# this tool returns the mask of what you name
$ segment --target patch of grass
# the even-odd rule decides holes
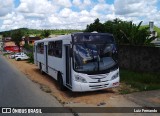
[[[120,75],[121,81],[128,85],[131,85],[132,88],[135,88],[139,90],[140,91],[144,91],[155,90],[160,89],[160,73],[154,73],[142,72],[144,73],[140,72],[136,72],[127,70],[120,70]],[[126,90],[126,92],[124,91],[126,94],[127,92]]]
[[[51,93],[51,89],[47,86],[42,84],[40,84],[40,89],[45,92],[47,93]]]
[[[121,94],[127,94],[139,91],[137,88],[131,87],[133,86],[129,84],[125,84],[124,82],[121,82],[119,88],[118,87],[118,92]]]
[[[3,56],[5,56],[9,55],[9,53],[4,53]]]
[[[129,89],[126,89],[118,91],[121,93],[119,94],[127,94],[131,93]]]

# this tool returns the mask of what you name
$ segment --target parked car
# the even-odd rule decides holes
[[[19,56],[27,55],[25,53],[21,52],[14,54],[9,57],[12,59],[13,59]]]
[[[14,52],[8,50],[7,51],[3,51],[3,54],[10,54]]]
[[[24,55],[20,55],[16,57],[15,56],[15,60],[19,61],[22,60],[26,60],[30,58],[25,54]]]

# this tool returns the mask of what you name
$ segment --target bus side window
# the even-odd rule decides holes
[[[54,56],[54,42],[49,42],[48,51],[48,55],[53,56]]]
[[[55,57],[63,58],[62,57],[62,41],[56,41],[55,44]]]
[[[54,42],[49,42],[48,49],[48,55],[57,57],[61,58],[62,56],[62,41],[52,41]]]
[[[43,54],[44,54],[44,43],[41,43],[40,49],[40,53]]]
[[[37,53],[43,54],[44,52],[44,43],[38,43],[36,49],[37,47]]]

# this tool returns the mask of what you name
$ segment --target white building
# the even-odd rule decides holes
[[[151,42],[151,43],[155,44],[156,47],[160,47],[160,38],[156,38],[156,39]]]
[[[157,37],[157,33],[154,29],[154,22],[150,21],[152,22],[149,22],[149,25],[150,37]]]

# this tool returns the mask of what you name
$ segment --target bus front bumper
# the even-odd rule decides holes
[[[105,82],[93,83],[83,83],[75,81],[73,83],[72,91],[79,92],[91,91],[100,90],[108,88],[111,88],[119,86],[119,77],[117,78],[116,79]]]

